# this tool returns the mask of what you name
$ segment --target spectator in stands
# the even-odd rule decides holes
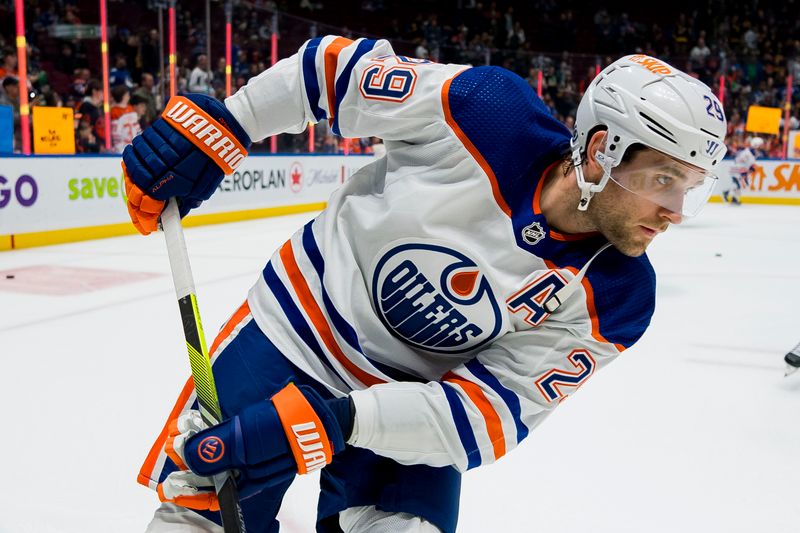
[[[131,75],[127,67],[127,60],[123,54],[117,54],[115,60],[115,66],[111,70],[109,74],[109,84],[111,88],[118,85],[123,85],[129,88],[133,87]]]
[[[685,13],[680,13],[672,32],[673,44],[673,51],[680,56],[685,56],[688,51],[690,31]]]
[[[77,112],[76,117],[81,123],[88,124],[92,131],[95,137],[99,139],[101,143],[105,141],[104,120],[102,120],[103,88],[100,82],[96,79],[92,79],[87,83],[86,90],[86,94],[79,106]]]
[[[720,74],[726,74],[725,105],[728,115],[746,116],[748,105],[784,106],[786,75],[791,74],[800,88],[800,42],[791,3],[715,3],[713,17],[709,17],[709,3],[702,3],[683,13],[675,5],[666,5],[659,22],[641,10],[629,10],[616,4],[578,10],[568,2],[545,0],[499,2],[478,0],[459,2],[459,8],[442,11],[417,3],[421,9],[398,10],[382,21],[368,15],[354,19],[346,15],[361,7],[367,13],[383,11],[389,2],[378,0],[342,0],[318,13],[319,0],[310,0],[302,7],[296,2],[280,3],[280,11],[325,20],[325,23],[287,17],[280,13],[281,50],[293,49],[309,36],[325,32],[324,24],[337,25],[337,32],[355,38],[371,34],[391,35],[400,53],[447,62],[505,65],[524,77],[536,88],[536,68],[544,72],[543,87],[556,118],[566,122],[574,113],[575,103],[594,77],[596,64],[607,65],[606,54],[643,53],[657,56],[680,68],[688,68],[707,84],[717,88]],[[66,102],[74,98],[81,106],[91,74],[100,75],[99,57],[90,41],[63,39],[49,35],[53,25],[79,21],[74,1],[31,0],[25,4],[30,9],[28,91],[44,92],[46,101],[59,101],[45,90],[49,82]],[[152,76],[159,70],[160,47],[158,31],[148,21],[121,20],[112,13],[110,23],[117,28],[109,43],[112,60],[111,85],[134,87],[130,80],[142,81],[133,92],[148,103],[143,125],[153,122],[163,103]],[[214,65],[205,56],[205,27],[191,3],[178,3],[178,92],[199,91],[220,98],[224,97],[224,58]],[[271,18],[279,3],[270,0],[253,2],[234,2],[233,66],[233,92],[266,67],[270,52]],[[18,71],[13,26],[0,25],[0,80]],[[222,5],[212,2],[212,32],[221,30]],[[765,139],[770,154],[780,150],[782,135]],[[794,99],[789,127],[796,125],[800,112]],[[0,0],[0,19],[12,12],[8,1]],[[54,70],[74,77],[74,82],[56,77]],[[155,15],[153,1],[140,6]],[[563,59],[557,52],[566,50],[578,52]]]
[[[151,122],[147,118],[147,114],[148,106],[146,101],[136,93],[133,93],[130,98],[130,105],[137,114],[140,130],[143,130],[150,126]]]
[[[31,106],[38,105],[50,107],[63,107],[63,101],[60,95],[48,85],[45,85],[37,96],[30,104]]]
[[[189,75],[188,89],[190,93],[214,94],[211,85],[211,77],[208,67],[208,57],[204,54],[198,54],[196,61],[196,65]]]
[[[87,123],[80,121],[76,131],[76,153],[100,153],[100,145],[93,131],[93,128]]]
[[[91,71],[87,68],[76,68],[73,75],[74,79],[72,83],[72,95],[80,100],[85,96],[87,84],[91,78]]]
[[[217,86],[221,83],[222,91],[221,96],[225,97],[224,93],[226,76],[226,58],[223,56],[219,56],[216,69],[213,71],[212,75],[213,83],[215,87],[215,91],[217,90]],[[218,99],[219,98],[220,94],[217,94]]]
[[[55,69],[67,75],[72,75],[77,67],[77,63],[74,52],[74,49],[71,43],[66,42],[62,44],[60,56],[55,63]]]
[[[10,106],[13,110],[14,145],[18,148],[21,144],[20,115],[19,82],[17,78],[13,76],[6,76],[2,81],[2,91],[0,91],[0,105]]]
[[[81,24],[81,20],[78,15],[79,9],[76,5],[72,4],[66,4],[65,9],[64,22],[67,24],[72,24],[76,25]]]
[[[111,127],[112,151],[115,153],[121,153],[126,145],[130,144],[134,137],[141,132],[139,124],[139,116],[130,104],[130,90],[124,85],[117,85],[111,89],[110,123]]]
[[[146,72],[141,75],[140,86],[135,89],[132,94],[143,101],[146,106],[146,111],[144,117],[145,123],[149,125],[156,119],[158,113],[156,99],[156,91],[154,77],[152,74]]]
[[[0,105],[5,105],[15,107],[15,115],[18,115],[19,111],[19,82],[17,78],[13,76],[6,76],[2,81],[2,92],[0,92]]]
[[[7,48],[3,50],[2,66],[0,66],[0,81],[4,80],[7,76],[18,77],[17,68],[17,56],[16,51],[12,48]]]

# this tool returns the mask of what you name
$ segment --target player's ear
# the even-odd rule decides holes
[[[588,182],[598,183],[603,174],[602,168],[595,158],[597,152],[604,152],[606,143],[607,131],[603,130],[598,130],[593,133],[588,142],[585,154],[584,169],[584,179]]]

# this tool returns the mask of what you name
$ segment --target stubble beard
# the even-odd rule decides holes
[[[626,256],[637,257],[642,255],[652,240],[647,238],[636,223],[631,222],[630,213],[623,207],[626,199],[621,197],[612,198],[601,195],[595,195],[587,209],[587,214],[601,234],[619,251]]]

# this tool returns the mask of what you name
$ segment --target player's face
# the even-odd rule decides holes
[[[630,256],[640,256],[656,235],[666,230],[670,224],[679,224],[683,218],[680,212],[681,199],[679,198],[673,210],[658,204],[649,197],[632,191],[631,183],[638,182],[663,186],[667,181],[664,176],[672,175],[673,180],[681,180],[680,176],[669,170],[675,170],[672,158],[652,150],[645,150],[636,153],[632,159],[618,166],[619,176],[628,176],[628,179],[619,178],[628,188],[623,187],[616,179],[610,179],[603,191],[595,195],[586,212],[597,229],[621,252]],[[685,194],[681,189],[673,193],[681,197]],[[696,185],[688,182],[684,184],[687,188]]]

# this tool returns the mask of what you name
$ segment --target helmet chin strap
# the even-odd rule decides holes
[[[577,209],[580,211],[586,211],[594,194],[603,190],[610,178],[610,169],[616,165],[616,160],[603,153],[598,151],[595,155],[595,159],[603,167],[603,175],[597,184],[586,181],[582,166],[581,150],[575,138],[571,139],[572,151],[572,160],[576,175],[577,184],[581,193],[581,197]]]

